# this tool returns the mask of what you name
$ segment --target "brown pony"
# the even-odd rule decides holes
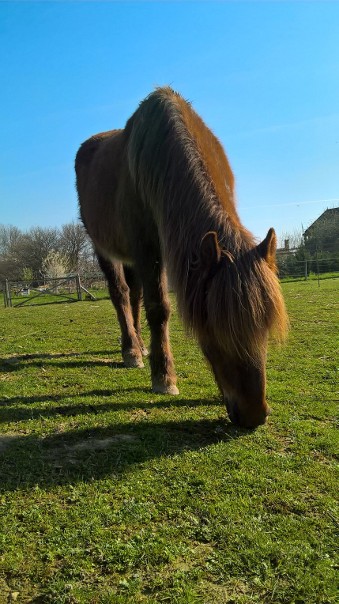
[[[122,355],[126,367],[143,367],[142,355],[147,354],[140,332],[140,307],[142,292],[151,335],[150,361],[153,391],[169,394],[178,394],[168,331],[169,309],[166,272],[177,297],[178,306],[185,325],[194,333],[212,369],[224,399],[231,421],[246,427],[254,427],[264,422],[269,411],[265,398],[266,378],[266,353],[269,332],[274,331],[282,338],[286,332],[287,318],[275,266],[276,235],[271,228],[263,242],[256,246],[253,236],[242,226],[235,207],[233,174],[221,144],[187,102],[170,88],[158,88],[146,98],[127,122],[125,128],[96,135],[82,144],[76,158],[76,172],[81,218],[94,244],[100,265],[108,280],[111,299],[116,309],[122,335]]]

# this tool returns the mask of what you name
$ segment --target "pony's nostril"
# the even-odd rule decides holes
[[[230,402],[230,400],[226,398],[224,399],[226,406],[230,421],[235,424],[240,424],[239,418],[240,420],[239,411],[236,403]]]
[[[270,414],[271,410],[268,406],[263,410],[247,415],[244,415],[241,411],[236,401],[230,400],[226,397],[224,397],[224,401],[226,405],[227,410],[230,421],[234,424],[247,429],[254,429],[260,425],[265,424],[267,418]]]

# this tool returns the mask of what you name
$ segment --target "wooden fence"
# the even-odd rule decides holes
[[[41,281],[34,280],[30,283],[22,281],[14,281],[6,280],[3,288],[4,298],[4,303],[5,307],[19,307],[25,305],[29,305],[32,301],[42,297],[53,297],[61,298],[65,301],[81,301],[83,296],[83,292],[92,299],[97,299],[82,285],[79,274],[64,277],[56,278],[47,278]]]

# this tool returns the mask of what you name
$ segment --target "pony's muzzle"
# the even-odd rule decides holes
[[[238,403],[225,398],[224,400],[225,402],[229,418],[232,423],[246,429],[253,429],[265,423],[272,410],[266,405],[257,410],[253,409],[251,413],[246,413],[242,411]]]

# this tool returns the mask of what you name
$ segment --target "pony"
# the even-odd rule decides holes
[[[266,401],[266,358],[269,334],[274,333],[282,341],[287,330],[287,315],[276,271],[276,236],[273,227],[261,243],[257,244],[253,236],[241,223],[236,209],[234,177],[222,145],[186,100],[168,86],[156,89],[144,99],[123,128],[94,135],[80,146],[75,163],[76,179],[81,219],[93,243],[100,266],[108,281],[110,297],[116,311],[121,330],[122,355],[125,367],[143,367],[143,356],[147,355],[140,328],[140,308],[142,297],[151,334],[150,361],[153,392],[178,395],[173,358],[170,345],[168,324],[170,313],[168,281],[176,294],[179,312],[187,329],[197,340],[212,370],[226,406],[231,422],[246,428],[253,428],[265,422],[270,410]]]

